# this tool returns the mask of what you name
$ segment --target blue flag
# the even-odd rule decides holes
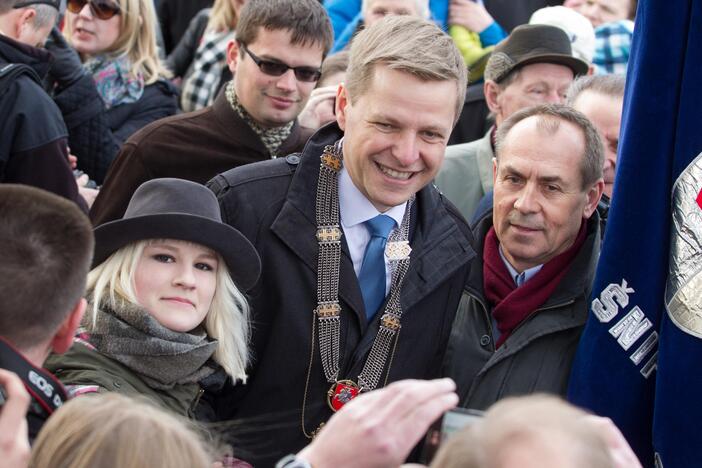
[[[653,466],[656,459],[665,468],[702,466],[702,300],[702,160],[697,159],[702,150],[702,0],[647,0],[639,3],[626,87],[619,159],[611,209],[593,290],[590,315],[574,362],[569,389],[569,399],[576,404],[613,419],[622,431],[645,466]]]

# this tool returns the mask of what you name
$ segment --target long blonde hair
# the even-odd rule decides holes
[[[171,74],[160,59],[156,40],[157,30],[157,19],[152,0],[114,0],[120,6],[120,32],[118,37],[105,53],[117,57],[126,55],[131,63],[131,73],[134,77],[141,75],[147,85],[155,82],[162,78],[169,78]],[[64,33],[69,43],[73,34],[71,21],[67,21]]]
[[[212,467],[213,455],[200,435],[190,428],[191,424],[169,413],[142,399],[135,399],[113,392],[104,394],[81,396],[70,401],[63,406],[47,421],[34,444],[29,466],[33,468],[89,468],[109,466],[131,468],[207,468]]]
[[[235,30],[238,18],[236,11],[233,5],[233,0],[215,0],[211,10],[206,30],[219,32]]]
[[[246,370],[249,360],[248,346],[250,337],[249,307],[245,297],[233,282],[225,262],[220,256],[216,276],[216,288],[212,302],[204,323],[206,331],[210,337],[218,340],[218,345],[213,357],[231,377],[246,382]],[[145,247],[158,240],[152,239],[134,242],[123,247],[115,252],[102,263],[91,270],[88,276],[86,290],[92,301],[92,315],[87,328],[94,326],[100,307],[121,308],[125,301],[138,306],[134,285],[134,274]]]

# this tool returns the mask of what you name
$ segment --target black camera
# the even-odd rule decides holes
[[[421,459],[425,465],[429,465],[442,443],[464,428],[476,422],[483,417],[484,412],[471,409],[455,408],[448,411],[428,429],[425,439]]]

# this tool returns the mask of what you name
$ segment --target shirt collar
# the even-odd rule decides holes
[[[540,271],[543,266],[543,264],[538,265],[534,267],[527,269],[520,273],[514,268],[506,258],[503,253],[502,247],[499,245],[499,253],[501,258],[508,270],[514,282],[518,287],[521,286],[529,280]]]
[[[355,185],[351,179],[346,168],[342,168],[339,177],[339,193],[340,215],[342,226],[348,228],[364,222],[381,214],[372,204],[360,191]],[[383,214],[388,215],[396,221],[396,227],[400,225],[405,213],[407,203],[406,202],[391,208]]]

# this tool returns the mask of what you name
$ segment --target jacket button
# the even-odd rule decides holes
[[[480,343],[482,346],[486,346],[490,344],[491,340],[491,337],[487,335],[483,335],[480,339]]]
[[[286,156],[286,158],[285,158],[288,164],[295,165],[299,164],[300,160],[300,158],[299,156],[295,154],[293,154]]]

